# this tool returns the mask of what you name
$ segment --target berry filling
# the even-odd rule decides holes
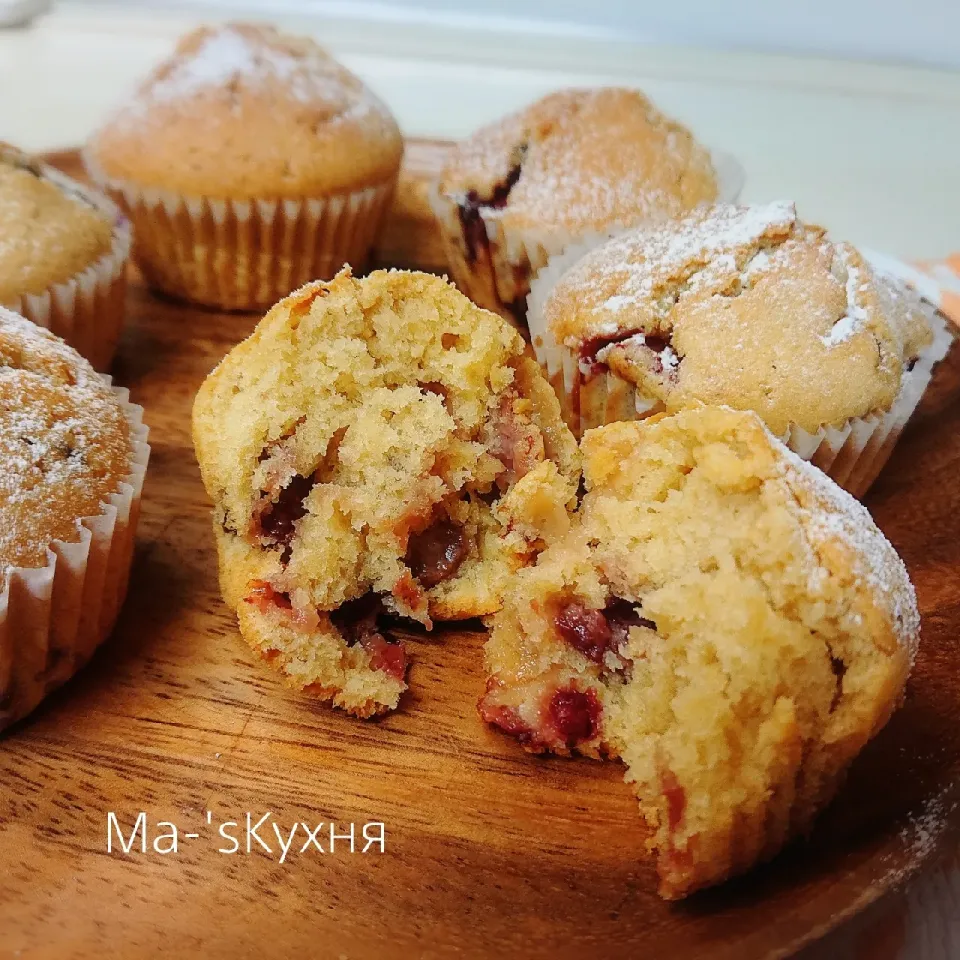
[[[459,204],[458,212],[465,246],[467,263],[475,262],[481,249],[487,249],[488,239],[482,213],[483,209],[503,209],[506,205],[511,191],[519,179],[522,171],[522,160],[527,148],[525,144],[518,149],[519,158],[509,171],[505,180],[496,186],[488,197],[481,197],[476,190],[469,191],[464,201]]]
[[[607,620],[602,611],[588,608],[577,600],[571,600],[564,604],[555,616],[555,624],[557,631],[563,639],[589,659],[598,664],[602,663],[605,653],[611,648],[613,636]]]
[[[387,612],[379,596],[371,592],[341,605],[337,610],[330,613],[330,620],[340,633],[349,648],[358,644],[369,654],[371,668],[402,680],[406,672],[407,658],[403,644],[384,636],[379,627],[379,618]],[[315,629],[320,619],[311,611],[311,623],[307,623],[301,611],[294,611],[290,595],[279,591],[266,581],[256,580],[249,583],[249,591],[244,601],[253,605],[262,613],[279,610],[291,613],[296,623],[306,629]]]
[[[517,392],[511,389],[503,392],[495,414],[491,421],[486,441],[487,451],[503,465],[503,473],[497,477],[497,486],[503,492],[536,467],[546,456],[543,435],[535,423],[528,419],[521,418],[516,412]]]
[[[556,690],[550,700],[547,710],[548,717],[557,736],[567,748],[572,748],[583,742],[595,739],[599,732],[602,708],[596,693],[591,687],[583,692],[571,686]]]
[[[557,606],[554,621],[557,632],[565,641],[589,659],[598,664],[603,664],[608,650],[620,657],[620,650],[627,640],[631,626],[642,626],[656,630],[654,622],[640,615],[632,602],[619,598],[613,598],[603,610],[591,609],[577,599],[563,599]]]
[[[261,499],[254,512],[254,523],[259,537],[272,544],[281,545],[288,545],[293,538],[296,524],[307,512],[305,501],[314,485],[314,478],[296,475],[279,492],[275,500]]]
[[[399,680],[404,678],[407,665],[406,651],[402,643],[388,638],[380,631],[378,621],[386,612],[380,595],[370,592],[343,604],[330,614],[331,623],[338,629],[349,648],[358,644],[368,653],[372,669],[382,671]]]
[[[425,588],[429,589],[455,576],[457,572],[469,553],[469,547],[463,529],[448,518],[442,518],[424,530],[410,536],[404,560],[418,582]]]
[[[686,798],[685,791],[672,771],[666,769],[661,776],[661,789],[667,805],[668,821],[668,828],[672,833],[676,830],[683,818],[686,805]]]
[[[605,371],[606,365],[603,360],[598,359],[598,355],[606,348],[632,340],[643,341],[638,344],[649,352],[649,364],[651,371],[656,375],[665,375],[671,378],[680,358],[673,349],[671,336],[664,334],[645,334],[640,331],[629,331],[609,337],[597,337],[584,341],[580,349],[580,369],[588,377],[595,376]]]
[[[516,739],[534,752],[549,750],[571,750],[584,743],[599,738],[601,729],[602,705],[596,690],[591,687],[581,691],[573,680],[560,685],[547,682],[518,696],[517,691],[506,690],[494,677],[487,683],[487,692],[478,705],[479,712],[483,720]],[[528,722],[522,715],[522,711],[536,718]]]
[[[291,598],[288,594],[277,591],[266,580],[254,580],[249,585],[249,592],[244,601],[257,607],[261,613],[265,613],[272,609],[292,610]]]

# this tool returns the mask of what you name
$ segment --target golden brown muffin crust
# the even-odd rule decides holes
[[[0,308],[0,584],[12,566],[33,567],[45,565],[47,550],[52,541],[78,541],[78,519],[100,515],[102,503],[118,489],[130,470],[132,448],[128,422],[121,405],[105,381],[81,357],[59,339],[17,315]]]
[[[458,147],[442,175],[439,186],[441,194],[466,196],[474,191],[482,200],[505,188],[509,195],[502,209],[484,208],[484,215],[499,218],[505,225],[550,227],[576,232],[604,229],[615,223],[678,214],[717,197],[717,180],[708,154],[683,126],[660,113],[640,91],[619,88],[562,90],[477,131]]]
[[[694,212],[684,219],[632,230],[587,253],[562,276],[544,303],[544,319],[554,339],[591,362],[598,361],[670,411],[705,402],[755,410],[778,436],[794,423],[811,432],[889,408],[898,393],[904,371],[933,337],[919,303],[892,280],[876,274],[852,245],[829,241],[821,228],[801,223],[792,204],[777,203],[758,207],[717,206]]]
[[[170,190],[185,195],[231,199],[320,197],[358,190],[393,178],[399,166],[403,146],[399,130],[387,107],[355,76],[310,39],[286,35],[266,26],[230,24],[219,27],[203,27],[182,38],[173,56],[158,67],[141,86],[134,99],[95,135],[88,149],[88,160],[109,178]]]
[[[13,302],[23,295],[35,295],[82,272],[110,250],[112,242],[112,225],[90,206],[63,192],[60,188],[44,178],[40,167],[19,151],[0,143],[0,304]]]

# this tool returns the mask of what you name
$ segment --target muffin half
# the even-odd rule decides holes
[[[487,615],[498,609],[506,581],[540,549],[541,525],[562,527],[579,478],[577,445],[559,416],[559,405],[517,333],[497,316],[477,308],[442,279],[424,274],[380,271],[358,281],[345,271],[331,282],[312,284],[275,305],[248,340],[232,351],[202,386],[194,408],[194,436],[204,482],[213,500],[223,594],[238,616],[242,635],[295,686],[363,717],[394,708],[405,686],[406,652],[382,629],[383,616],[402,616],[422,623]]]
[[[860,504],[771,436],[755,415],[721,408],[703,408],[635,423],[618,423],[588,432],[582,443],[586,495],[570,532],[541,553],[535,566],[518,573],[493,624],[485,655],[492,676],[479,708],[483,718],[516,737],[530,750],[619,756],[653,833],[662,896],[673,899],[729,877],[774,854],[792,836],[803,831],[835,793],[850,762],[898,706],[919,638],[919,619],[913,590],[903,564]]]

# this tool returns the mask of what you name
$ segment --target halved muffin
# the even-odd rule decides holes
[[[519,739],[530,750],[619,756],[653,832],[662,896],[673,899],[735,874],[772,855],[793,835],[804,831],[835,792],[850,762],[899,705],[920,632],[914,593],[903,564],[860,504],[770,435],[756,415],[722,408],[702,408],[636,423],[618,423],[588,432],[582,444],[587,492],[571,530],[514,578],[485,650],[491,679],[479,709],[484,718]]]
[[[194,408],[194,437],[205,484],[213,500],[223,594],[238,615],[243,636],[293,684],[363,717],[395,707],[405,684],[406,655],[378,626],[382,613],[409,617],[422,623],[487,615],[498,609],[507,579],[537,554],[541,523],[563,524],[579,478],[577,445],[560,418],[558,402],[516,333],[500,318],[476,307],[440,277],[384,270],[358,281],[345,269],[332,282],[311,284],[275,305],[250,338],[231,352],[202,387]]]

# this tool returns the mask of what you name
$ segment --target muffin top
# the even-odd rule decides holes
[[[16,149],[0,143],[0,303],[13,303],[24,295],[41,293],[51,286],[66,281],[87,268],[110,250],[112,242],[112,225],[102,214],[78,195],[72,196],[46,176],[42,167]]]
[[[598,365],[637,385],[640,394],[672,411],[701,402],[757,411],[773,432],[781,436],[793,423],[811,432],[889,408],[898,393],[902,376],[933,336],[919,300],[898,281],[874,271],[852,245],[829,241],[821,228],[801,223],[792,204],[777,203],[754,207],[720,205],[693,212],[684,219],[632,230],[590,251],[565,272],[544,300],[544,322],[553,339],[580,354],[582,370]]]
[[[440,193],[480,205],[484,216],[496,218],[506,226],[535,227],[579,232],[604,229],[615,223],[633,223],[654,217],[675,216],[717,197],[717,179],[708,154],[684,127],[660,113],[640,91],[619,88],[558,91],[480,130],[458,146],[440,177]]]
[[[0,589],[11,567],[44,567],[52,541],[78,542],[78,519],[100,515],[102,503],[118,489],[130,471],[132,448],[129,425],[120,403],[109,386],[81,356],[56,337],[14,313],[0,308]]]
[[[310,39],[285,35],[265,26],[236,24],[201,28],[182,38],[173,55],[146,79],[134,97],[92,139],[86,156],[95,174],[188,195],[234,199],[318,197],[376,185],[396,175],[402,153],[401,133],[387,107],[355,76]]]

